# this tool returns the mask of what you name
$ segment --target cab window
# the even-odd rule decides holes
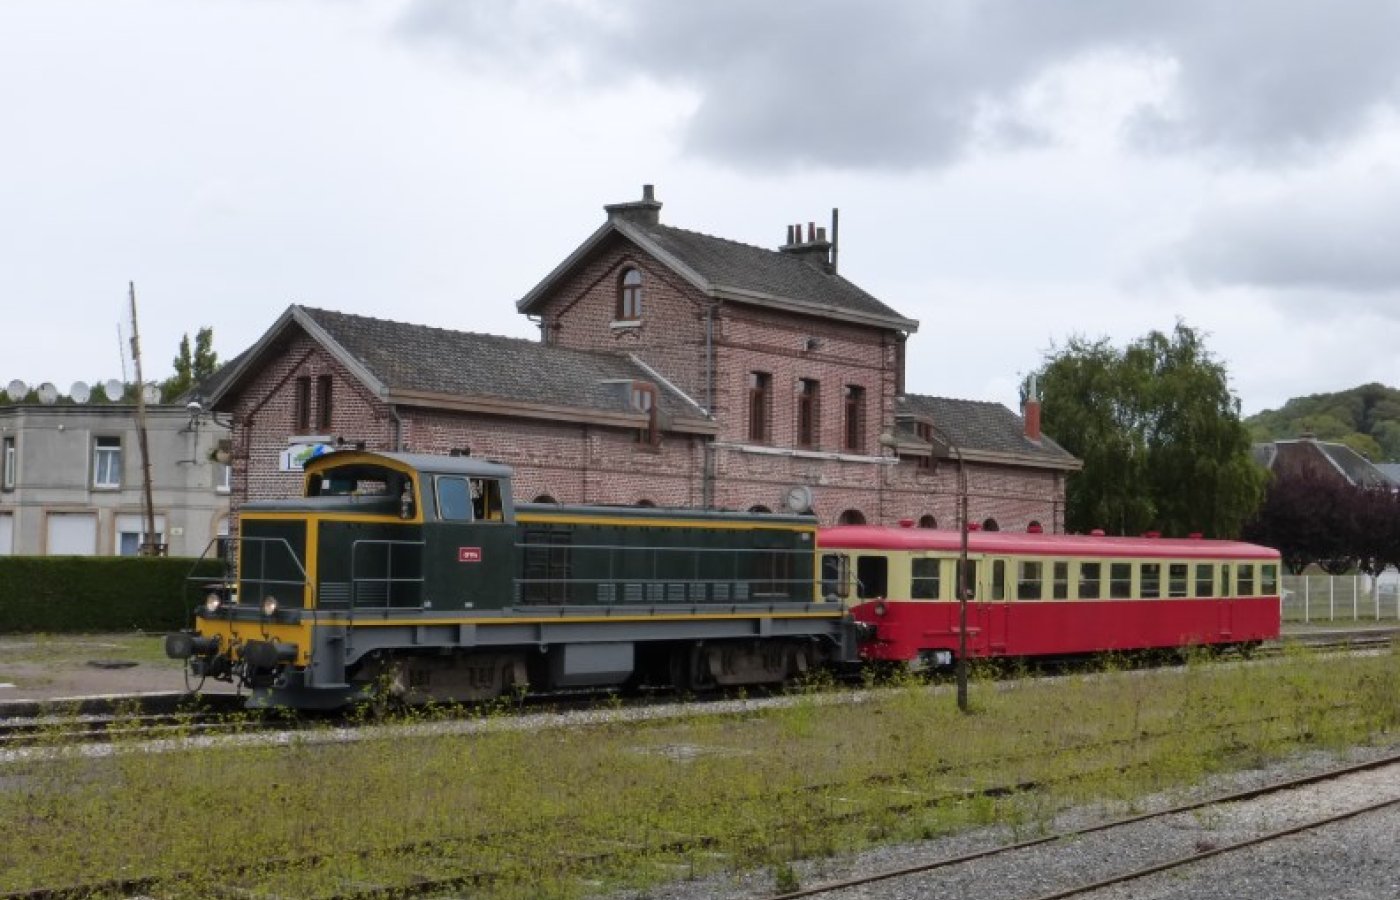
[[[1254,571],[1256,567],[1252,564],[1238,564],[1238,582],[1239,596],[1245,597],[1254,595],[1255,591],[1255,576]]]
[[[1261,566],[1261,594],[1273,595],[1278,593],[1278,566],[1273,564],[1265,564]]]
[[[470,483],[473,514],[478,521],[500,521],[503,517],[500,483],[497,479],[481,478],[471,478]]]
[[[459,477],[437,477],[436,482],[439,519],[446,521],[471,521],[473,517],[470,489],[466,479]]]
[[[845,555],[835,554],[825,554],[822,558],[821,569],[822,597],[827,598],[835,597],[843,599],[849,596],[849,560]]]

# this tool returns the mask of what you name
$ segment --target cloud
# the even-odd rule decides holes
[[[1273,0],[1148,0],[1132,4],[1103,0],[1059,4],[1006,0],[968,0],[934,4],[918,0],[766,2],[727,0],[680,4],[625,0],[524,0],[486,5],[443,0],[410,0],[399,31],[419,41],[446,43],[470,66],[485,69],[504,64],[550,85],[620,83],[639,78],[684,87],[700,98],[683,132],[688,151],[741,168],[929,169],[947,165],[990,143],[999,146],[1039,143],[1052,129],[1025,112],[1018,100],[1048,74],[1090,56],[1109,54],[1138,59],[1146,66],[1172,65],[1171,97],[1146,96],[1123,112],[1125,134],[1135,148],[1174,153],[1204,149],[1250,160],[1288,160],[1350,136],[1379,108],[1395,108],[1400,97],[1400,57],[1393,53],[1391,36],[1400,31],[1400,7],[1389,0],[1357,0],[1341,5],[1309,0],[1281,4]]]
[[[1190,235],[1175,249],[1181,269],[1201,287],[1248,286],[1298,292],[1316,302],[1318,292],[1334,292],[1351,297],[1373,295],[1388,302],[1400,287],[1400,173],[1369,172],[1367,178],[1341,185],[1330,179],[1316,179],[1306,184],[1259,198],[1221,204],[1201,214]]]

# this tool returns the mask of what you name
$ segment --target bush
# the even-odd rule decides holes
[[[223,571],[218,561],[200,561],[184,558],[104,557],[28,557],[0,556],[0,632],[87,632],[135,630],[162,631],[188,626],[196,594],[186,580],[191,574],[218,579]]]

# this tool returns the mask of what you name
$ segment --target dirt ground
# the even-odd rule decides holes
[[[162,635],[125,633],[88,635],[0,635],[0,704],[26,700],[47,700],[106,695],[157,692],[178,692],[186,690],[182,663],[164,657]],[[222,691],[229,686],[205,682],[205,693]]]

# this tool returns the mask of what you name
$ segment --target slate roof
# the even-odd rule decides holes
[[[294,305],[243,359],[245,364],[260,354],[260,346],[269,344],[294,320],[331,350],[381,398],[393,402],[396,396],[425,393],[457,398],[495,398],[509,404],[527,404],[629,414],[628,396],[616,383],[640,380],[656,385],[660,416],[704,420],[704,413],[690,399],[637,362],[625,356],[563,348],[528,340],[418,325]],[[235,372],[220,384],[220,392],[230,390],[243,373]]]
[[[1296,440],[1284,440],[1253,445],[1252,452],[1256,461],[1272,471],[1289,473],[1309,472],[1336,475],[1350,484],[1367,488],[1378,487],[1393,488],[1396,484],[1386,473],[1345,444],[1305,438]]]
[[[1002,404],[911,394],[896,397],[896,417],[902,437],[906,438],[914,434],[911,418],[924,418],[933,424],[936,443],[946,442],[971,455],[975,453],[984,460],[986,454],[1015,457],[1020,460],[1036,462],[1049,467],[1079,469],[1080,462],[1048,436],[1043,436],[1039,444],[1025,437],[1023,419]]]
[[[663,249],[702,276],[712,287],[806,301],[826,308],[898,320],[904,319],[899,313],[845,278],[799,257],[697,232],[664,225],[642,226],[628,223],[644,232]]]
[[[610,235],[621,235],[705,294],[716,299],[767,306],[909,332],[917,331],[918,321],[907,318],[840,275],[802,257],[679,228],[611,214],[610,219],[516,304],[521,312],[532,313],[551,296],[552,289]]]

